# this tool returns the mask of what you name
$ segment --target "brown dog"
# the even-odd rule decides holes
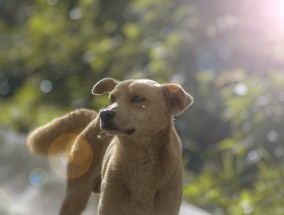
[[[36,129],[28,136],[27,143],[30,151],[46,154],[54,154],[60,152],[66,152],[69,158],[67,175],[68,181],[66,196],[62,206],[60,214],[65,215],[76,215],[82,212],[92,191],[101,193],[98,211],[100,215],[178,215],[182,197],[182,171],[181,146],[179,138],[173,125],[173,116],[180,114],[192,104],[193,98],[177,84],[166,84],[162,85],[150,80],[128,80],[120,82],[110,78],[106,78],[98,82],[92,90],[93,94],[97,95],[109,92],[110,105],[98,114],[94,111],[83,109],[72,112],[54,120],[46,125]]]

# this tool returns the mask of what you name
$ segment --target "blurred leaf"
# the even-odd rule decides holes
[[[128,38],[134,40],[132,39],[137,39],[140,34],[140,29],[137,24],[133,23],[128,23],[124,25],[123,30],[125,34]]]
[[[218,143],[218,149],[222,151],[224,150],[228,150],[233,149],[236,144],[235,140],[230,138],[231,139],[226,139],[221,141],[221,142]]]

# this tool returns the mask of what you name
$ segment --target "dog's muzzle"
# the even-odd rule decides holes
[[[112,124],[112,120],[116,114],[114,111],[110,110],[104,110],[100,112],[101,126],[102,129],[109,130],[117,130],[113,123]]]
[[[101,129],[108,131],[117,131],[124,132],[129,135],[133,134],[135,131],[135,129],[128,129],[124,131],[120,130],[113,122],[113,118],[115,117],[116,113],[114,111],[110,110],[104,110],[100,112],[100,123]]]

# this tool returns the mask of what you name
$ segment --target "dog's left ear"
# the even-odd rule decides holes
[[[105,78],[101,80],[96,84],[95,84],[92,90],[92,94],[96,95],[100,95],[104,93],[112,91],[119,82],[119,81],[116,80],[111,78]]]
[[[171,115],[175,116],[180,114],[184,111],[193,103],[193,99],[191,96],[191,95],[184,91],[184,90],[180,85],[174,84],[164,84],[166,85],[162,85],[162,89],[165,99],[167,107],[168,113]]]

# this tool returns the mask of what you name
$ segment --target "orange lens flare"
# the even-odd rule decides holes
[[[54,140],[49,149],[48,156],[49,163],[54,172],[63,177],[71,178],[75,178],[79,177],[83,175],[90,169],[93,159],[93,151],[91,146],[87,140],[81,137],[76,134],[64,134]],[[64,145],[64,150],[59,151],[58,149],[63,147],[59,147],[60,143]],[[66,174],[66,164],[68,169]]]

